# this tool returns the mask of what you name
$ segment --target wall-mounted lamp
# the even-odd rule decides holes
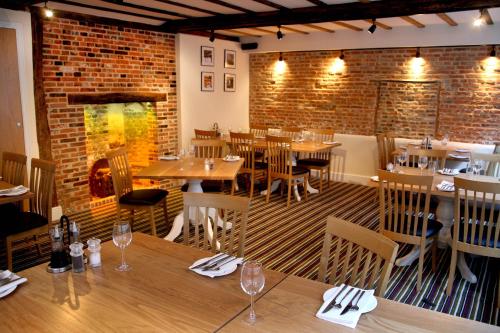
[[[372,19],[372,25],[368,28],[368,32],[371,34],[373,34],[375,31],[377,27],[376,24],[376,19]]]
[[[215,34],[214,30],[211,30],[210,33],[209,40],[210,42],[214,42],[215,38]]]
[[[50,18],[54,16],[54,12],[49,8],[47,6],[47,2],[46,0],[44,7],[44,13],[45,17]]]
[[[281,29],[280,31],[281,27],[282,26],[278,25],[278,30],[276,34],[277,35],[277,39],[279,40],[283,39],[284,35],[281,31]]]
[[[420,58],[421,56],[420,51],[420,47],[417,47],[415,55],[415,58]]]
[[[339,57],[340,60],[344,60],[345,57],[344,52],[342,49]]]
[[[491,46],[490,57],[496,57],[496,46],[494,45]]]
[[[278,61],[283,62],[284,60],[282,53],[283,52],[280,52]]]

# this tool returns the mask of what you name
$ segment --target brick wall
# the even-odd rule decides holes
[[[345,61],[343,70],[330,75],[332,65],[339,54],[337,51],[288,52],[283,54],[286,64],[284,72],[280,74],[275,70],[278,57],[277,53],[255,54],[250,55],[250,123],[276,127],[298,125],[305,128],[310,127],[334,128],[338,133],[365,135],[373,135],[376,131],[375,122],[380,93],[380,86],[383,81],[410,81],[439,82],[440,90],[436,96],[429,96],[428,84],[415,84],[411,87],[412,95],[406,90],[399,95],[393,91],[392,96],[397,100],[414,100],[406,106],[411,108],[417,105],[415,101],[424,100],[431,104],[437,104],[437,137],[449,132],[451,140],[481,143],[500,140],[500,92],[499,73],[500,63],[497,58],[496,68],[492,68],[488,58],[490,48],[485,46],[473,47],[451,47],[421,48],[421,55],[424,62],[419,65],[414,62],[415,49],[345,50]],[[422,131],[413,124],[404,137],[420,137]]]
[[[69,105],[67,98],[68,93],[117,93],[158,92],[167,93],[169,101],[154,103],[154,115],[148,116],[148,122],[153,130],[148,135],[154,144],[144,147],[148,152],[149,160],[155,160],[158,155],[168,151],[175,151],[178,141],[175,59],[175,35],[84,22],[68,19],[54,18],[44,22],[43,55],[43,75],[52,145],[52,156],[57,163],[56,186],[60,198],[64,198],[65,205],[77,210],[88,208],[90,201],[85,129],[84,124],[84,105]]]

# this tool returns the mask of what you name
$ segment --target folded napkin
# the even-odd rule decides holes
[[[324,141],[321,143],[329,145],[333,145],[339,143],[336,141]]]
[[[452,154],[453,153],[449,154],[450,157],[458,159],[468,159],[468,156],[464,155]]]
[[[165,156],[161,156],[160,155],[159,160],[179,160],[180,158],[179,156],[171,155],[167,155]]]
[[[9,270],[6,270],[0,273],[0,279],[6,278],[10,276],[10,280],[12,280],[12,282],[10,282],[1,286],[0,287],[0,297],[1,297],[5,296],[3,294],[9,290],[17,286],[18,285],[23,283],[27,281],[27,279],[16,274],[12,274]]]
[[[459,173],[459,169],[451,169],[445,168],[437,171],[440,172],[438,173],[445,175],[458,175]]]
[[[440,191],[451,192],[455,190],[454,185],[454,183],[443,180],[443,181],[436,186]]]
[[[240,156],[236,155],[227,155],[222,159],[225,161],[238,161],[240,160]]]
[[[376,298],[374,296],[374,290],[366,290],[362,297],[358,303],[359,310],[355,311],[349,311],[342,316],[341,313],[355,295],[359,288],[354,288],[344,300],[342,301],[340,309],[335,307],[325,313],[322,313],[324,308],[331,302],[343,285],[327,290],[324,295],[324,302],[316,314],[316,317],[338,324],[352,328],[355,328],[359,319],[362,314],[373,310],[377,304]],[[337,299],[337,301],[342,299],[349,289],[348,287]]]
[[[221,268],[218,270],[209,270],[203,271],[203,267],[197,268],[192,268],[205,262],[207,262],[219,255],[213,255],[215,256],[200,259],[194,262],[189,268],[192,271],[198,274],[210,277],[211,278],[215,278],[215,277],[227,275],[233,272],[237,269],[237,265],[243,262],[244,258],[237,258],[233,256],[228,256],[217,265]]]
[[[0,190],[0,196],[15,196],[23,194],[28,192],[29,190],[30,189],[22,185],[18,185],[20,186],[13,187],[8,189]]]

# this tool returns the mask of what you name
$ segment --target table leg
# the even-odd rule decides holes
[[[277,190],[281,182],[281,180],[279,179],[275,180],[274,180],[271,185],[271,193],[272,193]],[[260,192],[261,195],[267,195],[267,189]]]

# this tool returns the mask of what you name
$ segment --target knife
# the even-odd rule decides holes
[[[325,313],[332,309],[335,305],[336,300],[343,292],[347,287],[347,285],[344,285],[341,289],[330,302],[325,308],[322,312],[323,313]]]
[[[215,264],[219,262],[228,255],[225,253],[219,253],[219,254],[212,258],[207,261],[205,261],[193,267],[191,267],[191,269],[195,269],[200,268],[204,266]]]
[[[357,296],[358,296],[361,291],[359,288],[353,297],[350,301],[349,303],[340,314],[341,316],[348,312],[352,307],[353,305],[353,300],[355,300]]]
[[[8,281],[4,281],[0,283],[0,287],[7,285],[11,283],[19,280],[23,278],[21,277],[19,277]]]
[[[202,268],[203,271],[214,270],[218,270],[223,266],[235,260],[239,259],[238,257],[228,256],[220,260]]]

